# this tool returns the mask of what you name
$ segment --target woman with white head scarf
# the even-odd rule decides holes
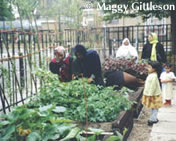
[[[55,48],[54,53],[55,56],[51,61],[49,65],[50,71],[55,74],[58,74],[59,78],[60,81],[63,82],[67,82],[71,80],[72,78],[71,79],[72,74],[71,71],[72,59],[73,61],[72,57],[67,54],[66,53],[65,48],[61,46],[59,46]]]
[[[129,39],[127,38],[125,38],[122,43],[122,46],[120,46],[116,53],[116,58],[125,58],[129,59],[130,58],[137,59],[138,58],[138,54],[136,48],[131,45]]]

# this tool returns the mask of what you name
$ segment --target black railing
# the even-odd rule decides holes
[[[171,49],[171,26],[169,25],[141,25],[139,26],[130,26],[120,27],[108,28],[107,32],[108,32],[107,42],[109,43],[109,47],[114,48],[114,47],[118,48],[121,44],[122,40],[125,38],[129,38],[131,44],[137,48],[139,52],[141,51],[144,44],[146,43],[148,35],[151,32],[155,32],[158,34],[158,38],[160,42],[164,45],[166,51]]]
[[[174,47],[172,47],[171,38],[171,25],[169,24],[163,24],[161,25],[145,25],[131,26],[111,27],[95,28],[87,29],[75,30],[71,29],[67,29],[63,32],[65,32],[64,45],[66,46],[68,45],[73,47],[74,46],[78,43],[83,44],[88,48],[93,48],[98,50],[100,54],[104,54],[104,57],[109,56],[115,56],[115,53],[118,48],[122,43],[123,38],[129,38],[131,44],[137,48],[140,57],[142,49],[147,40],[148,34],[151,32],[155,32],[158,34],[158,38],[159,40],[164,46],[165,51],[167,55],[167,60],[174,65],[174,71],[176,67],[176,58],[174,53],[173,55],[172,49],[174,49]],[[103,49],[104,51],[101,50]]]
[[[12,31],[8,31],[0,30],[0,63],[1,61],[0,68],[0,111],[3,111],[5,113],[11,110],[11,107],[15,106],[21,103],[24,104],[26,99],[36,94],[40,85],[41,85],[41,81],[37,79],[33,71],[42,66],[48,66],[48,56],[53,57],[53,50],[59,43],[59,39],[57,39],[58,35],[56,33],[48,31],[31,32],[27,31],[27,32],[16,31],[10,30]]]

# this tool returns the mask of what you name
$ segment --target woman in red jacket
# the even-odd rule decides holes
[[[62,82],[66,82],[71,81],[72,77],[70,76],[72,76],[71,69],[72,60],[73,60],[71,56],[67,55],[66,56],[65,48],[61,46],[57,46],[59,47],[55,48],[54,52],[55,56],[51,61],[49,65],[50,71],[55,74],[58,74],[59,78],[60,81]]]

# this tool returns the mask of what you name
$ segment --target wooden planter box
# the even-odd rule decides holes
[[[142,94],[143,94],[143,90],[144,88],[143,87],[139,87],[137,91],[129,94],[130,99],[136,102],[137,103],[134,103],[132,107],[134,113],[133,116],[134,114],[134,118],[138,118],[139,115],[143,106],[141,102]]]
[[[106,137],[114,134],[114,132],[118,130],[122,135],[125,128],[127,129],[126,135],[125,133],[124,137],[124,141],[126,141],[133,127],[133,113],[134,113],[132,109],[131,110],[123,111],[121,112],[115,121],[111,122],[95,123],[90,122],[88,123],[88,127],[98,128],[99,129],[103,129],[105,132],[101,134],[99,138],[103,141]],[[84,128],[86,127],[85,123],[79,123],[80,126]],[[91,132],[87,132],[88,136],[89,135],[93,134]]]
[[[136,102],[132,107],[130,110],[124,111],[121,112],[115,121],[111,122],[95,123],[90,122],[88,123],[88,127],[98,128],[99,129],[103,129],[105,132],[101,134],[99,138],[101,138],[102,141],[108,136],[113,135],[115,131],[119,130],[122,135],[125,128],[127,129],[126,135],[125,133],[123,141],[127,141],[127,139],[129,135],[130,134],[133,127],[133,118],[137,118],[138,117],[143,106],[142,107],[141,101],[143,89],[143,87],[139,87],[138,90],[134,92],[129,94],[130,99]],[[86,127],[85,123],[78,123],[82,128],[86,128]],[[84,134],[91,135],[94,133],[88,132],[87,132]]]
[[[121,134],[122,132],[123,134],[123,132],[126,127],[127,131],[125,135],[124,134],[124,139],[122,140],[126,141],[129,135],[130,134],[133,127],[133,115],[134,113],[132,109],[130,110],[121,112],[117,119],[117,120],[114,121],[112,125],[112,129],[115,130],[119,130]]]

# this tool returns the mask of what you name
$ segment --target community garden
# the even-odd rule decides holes
[[[153,32],[159,33],[158,39],[164,46],[164,50],[166,54],[167,60],[176,66],[175,50],[172,46],[176,44],[174,38],[176,34],[170,32],[174,30],[173,24],[175,20],[175,13],[171,14],[172,24],[161,24],[149,25],[140,23],[130,26],[114,26],[113,19],[129,16],[133,17],[145,14],[151,14],[141,10],[138,14],[132,13],[132,15],[123,13],[117,15],[105,10],[99,13],[91,6],[104,3],[100,0],[92,1],[76,0],[72,1],[68,0],[30,0],[26,1],[20,0],[8,0],[6,1],[0,0],[0,32],[0,141],[127,141],[128,138],[133,128],[134,120],[138,118],[143,107],[141,103],[144,83],[148,74],[147,66],[149,61],[141,59],[142,50],[144,45],[147,41],[148,33]],[[121,85],[120,87],[116,85],[109,86],[105,85],[101,86],[93,83],[88,83],[88,78],[82,76],[78,79],[72,80],[68,82],[62,82],[58,79],[58,75],[50,72],[49,67],[51,60],[55,55],[55,49],[59,46],[63,46],[66,52],[76,59],[73,48],[78,44],[83,44],[88,50],[92,49],[96,51],[100,58],[102,75],[107,71],[114,71],[125,72],[135,78],[136,82],[131,82],[127,85]],[[139,54],[136,58],[116,58],[115,55],[124,38],[128,38]],[[162,18],[160,12],[154,12],[156,17]],[[131,4],[137,0],[132,0],[126,3]],[[111,5],[113,1],[104,0]],[[168,17],[167,11],[162,17]],[[151,17],[144,16],[144,20]],[[119,25],[120,20],[114,22]],[[124,1],[119,0],[119,3],[124,3]],[[105,84],[107,80],[103,77]],[[89,22],[89,18],[94,20]],[[143,85],[137,85],[138,82]]]

